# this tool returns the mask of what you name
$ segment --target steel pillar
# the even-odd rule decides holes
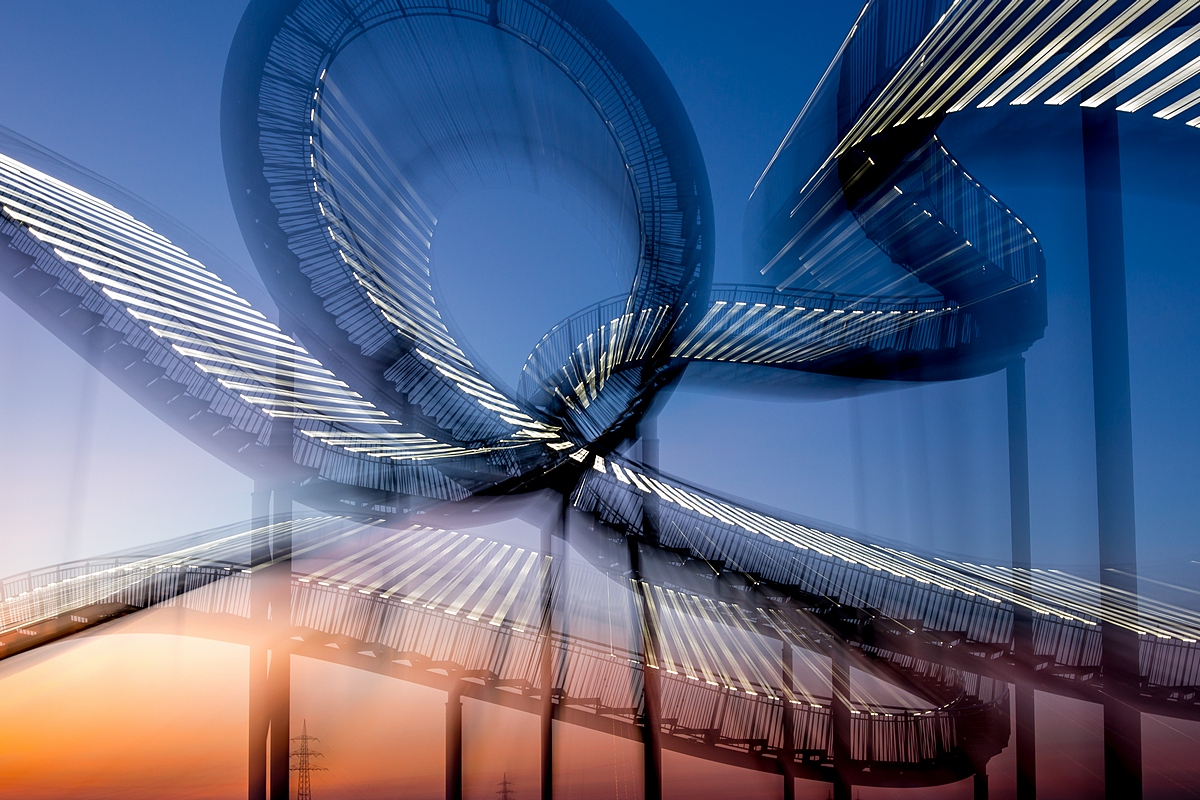
[[[255,536],[251,543],[251,620],[253,632],[250,657],[248,797],[252,800],[288,800],[290,769],[290,620],[293,495],[291,469],[293,465],[294,427],[291,417],[285,415],[272,419],[268,443],[272,466],[279,471],[273,480],[257,481],[252,496],[252,516],[255,529],[270,524],[270,536]],[[276,376],[282,390],[277,399],[285,408],[290,401],[293,378],[292,354],[282,351],[276,354]]]
[[[644,760],[643,769],[644,796],[645,800],[662,800],[662,757],[661,734],[661,695],[658,669],[647,666],[643,671],[644,712],[643,727]]]
[[[256,573],[270,561],[270,547],[265,538],[254,538],[251,543],[250,616],[253,629],[249,657],[248,800],[267,800],[267,742],[270,725],[267,676],[269,661],[269,652],[265,636],[269,605],[269,595],[264,581]],[[252,525],[256,528],[269,525],[271,490],[256,483],[251,499]]]
[[[641,724],[643,748],[643,793],[645,800],[661,800],[662,794],[661,757],[661,732],[660,691],[658,678],[656,637],[649,601],[645,594],[646,589],[641,580],[639,544],[632,536],[628,540],[631,570],[633,578],[634,621],[635,629],[641,631],[642,689],[643,707],[640,720]]]
[[[643,768],[644,800],[662,800],[661,693],[659,682],[657,636],[649,598],[645,594],[646,589],[641,580],[639,543],[630,538],[630,565],[635,584],[635,598],[638,604],[638,627],[642,631],[643,677]],[[648,412],[637,425],[642,460],[648,467],[657,468],[659,459],[659,445],[656,416]],[[656,497],[643,497],[643,529],[647,534],[651,532],[652,521],[644,509],[656,503]]]
[[[1097,481],[1100,583],[1106,590],[1100,599],[1103,612],[1117,593],[1137,594],[1131,405],[1128,332],[1119,143],[1117,112],[1110,108],[1082,109],[1082,128],[1090,300]],[[1138,688],[1140,678],[1138,634],[1101,622],[1102,668],[1106,699],[1104,703],[1105,795],[1108,800],[1140,800],[1142,794],[1141,725],[1140,714],[1123,701],[1123,695]]]
[[[985,771],[981,769],[975,773],[973,780],[973,800],[988,800],[989,793],[988,784],[988,777]]]
[[[850,771],[851,750],[850,677],[850,660],[844,643],[836,642],[831,654],[832,667],[831,694],[831,719],[834,771],[835,775],[833,796],[834,800],[851,800],[852,785]]]
[[[269,753],[270,800],[289,800],[290,757],[290,648],[287,642],[286,629],[281,630],[290,620],[290,581],[291,565],[290,558],[269,568],[272,573],[273,593],[271,609],[273,634],[267,676],[267,692],[270,722]]]
[[[554,706],[550,680],[553,673],[546,663],[549,661],[549,648],[545,647],[542,670],[543,692],[540,719],[540,797],[544,800],[550,800],[553,796],[553,734]]]
[[[1035,693],[1031,687],[1017,684],[1014,694],[1014,704],[1016,736],[1017,784],[1017,800],[1036,800],[1036,747],[1035,724]]]
[[[252,496],[252,514],[257,528],[270,523],[273,528],[271,537],[257,536],[251,542],[250,612],[253,631],[249,657],[248,796],[249,800],[288,800],[290,743],[290,648],[287,635],[290,618],[291,537],[290,528],[292,505],[290,490],[257,484]]]
[[[795,744],[794,713],[792,704],[794,687],[793,664],[793,647],[785,641],[782,645],[782,673],[783,703],[781,721],[783,728],[782,745],[779,758],[781,771],[783,776],[783,800],[795,800]]]
[[[1032,595],[1031,575],[1032,561],[1029,483],[1026,374],[1024,357],[1017,357],[1007,366],[1008,453],[1009,459],[1010,495],[1011,556],[1017,597],[1028,598]],[[1017,684],[1014,693],[1016,736],[1017,800],[1036,800],[1036,752],[1034,690],[1029,686]],[[1032,610],[1014,603],[1013,634],[1013,650],[1016,662],[1023,669],[1032,670],[1035,665]]]
[[[446,731],[445,766],[446,790],[445,794],[446,800],[463,800],[462,703],[460,691],[457,686],[447,694],[445,733]]]
[[[562,494],[558,520],[543,524],[541,531],[541,551],[552,559],[545,574],[543,589],[542,645],[540,669],[540,681],[542,688],[540,722],[540,795],[543,800],[550,800],[553,796],[553,784],[554,720],[557,714],[557,706],[555,702],[554,623],[558,596],[565,596],[565,586],[555,586],[566,580],[566,544],[569,504],[569,497]],[[559,525],[562,541],[560,548],[554,548],[553,525]],[[560,623],[565,636],[567,622],[563,619]],[[560,667],[565,668],[561,660],[566,655],[560,653]]]

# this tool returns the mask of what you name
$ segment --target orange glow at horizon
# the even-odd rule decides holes
[[[246,765],[247,649],[236,645],[171,636],[134,634],[78,637],[0,662],[0,715],[6,722],[0,729],[0,798],[145,798],[170,796],[191,799],[245,797]]]
[[[104,628],[0,662],[0,714],[7,721],[0,733],[0,798],[184,798],[191,800],[246,797],[248,651],[243,644],[213,640],[214,626],[191,628],[170,609],[154,609],[108,624]],[[310,658],[293,657],[291,699],[293,736],[305,719],[326,771],[312,775],[316,797],[441,799],[444,795],[445,693],[392,678]],[[490,800],[506,773],[521,800],[539,795],[538,721],[536,716],[468,698],[464,700],[464,790],[468,799]],[[556,796],[578,800],[641,797],[641,743],[620,737],[555,723]],[[683,799],[708,791],[710,796],[775,797],[779,779],[665,752],[666,797]],[[815,784],[799,797],[824,798],[825,786]]]
[[[154,609],[108,624],[99,630],[0,661],[0,798],[144,799],[167,797],[197,800],[245,798],[246,788],[248,652],[244,644],[219,640],[221,625],[186,623],[171,609]],[[326,771],[312,775],[315,798],[438,800],[444,797],[445,693],[386,676],[311,658],[293,657],[291,693],[292,734],[306,720]],[[537,798],[540,754],[537,716],[467,698],[464,702],[464,787],[466,800],[494,800],[500,779],[507,774],[519,800]],[[564,800],[639,800],[642,796],[642,743],[601,732],[555,723],[555,796]],[[1098,707],[1038,693],[1039,782],[1050,797],[1078,784],[1088,774],[1096,791],[1102,758],[1097,731]],[[712,797],[777,798],[782,778],[663,752],[664,796],[671,800]],[[1143,723],[1147,796],[1189,796],[1195,748],[1200,740],[1200,724],[1146,716]],[[864,800],[895,797],[970,798],[970,780],[932,789],[855,789]],[[989,764],[993,798],[1015,793],[1012,746]],[[797,798],[822,800],[828,796],[828,783],[797,781]]]

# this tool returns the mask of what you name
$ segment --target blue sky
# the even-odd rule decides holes
[[[678,391],[660,422],[663,469],[705,486],[892,540],[1003,563],[1009,551],[1004,376],[995,375],[954,384],[923,386],[835,402],[788,402]],[[228,201],[219,145],[219,96],[225,57],[243,2],[44,2],[6,5],[1,39],[0,121],[164,208],[247,269],[251,267]],[[249,515],[249,481],[195,447],[117,391],[6,299],[0,297],[0,451],[7,456],[0,467],[0,571],[6,573],[230,522]],[[661,61],[692,118],[708,165],[717,216],[717,279],[741,280],[742,211],[752,185],[855,18],[857,3],[623,1],[615,3]],[[1048,335],[1029,355],[1035,558],[1087,567],[1095,562],[1095,502],[1086,281],[1077,157],[1034,147],[1014,136],[983,147],[969,124],[945,129],[947,142],[981,180],[1029,221],[1046,246],[1051,296]],[[1144,167],[1145,148],[1126,159],[1132,193],[1127,203],[1139,530],[1142,558],[1156,573],[1196,585],[1199,431],[1193,410],[1198,385],[1195,254],[1190,240],[1195,207],[1177,199],[1155,200],[1163,170]],[[447,306],[488,362],[508,376],[549,323],[622,287],[583,229],[535,197],[469,197],[444,217],[439,248]],[[507,275],[537,286],[564,261],[571,262],[573,281],[535,291],[534,311],[500,312],[520,299]],[[1168,146],[1188,148],[1186,136]]]

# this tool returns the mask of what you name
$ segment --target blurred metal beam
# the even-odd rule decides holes
[[[1011,546],[1015,588],[1016,593],[1027,600],[1032,598],[1031,569],[1032,565],[1029,481],[1026,377],[1024,357],[1017,357],[1006,368],[1007,395]],[[1036,800],[1036,749],[1034,689],[1026,683],[1016,683],[1015,689],[1016,758],[1017,762],[1017,800]],[[1027,605],[1013,604],[1013,652],[1017,663],[1028,669],[1034,668],[1034,642],[1033,613]]]
[[[1091,319],[1091,333],[1095,426],[1101,607],[1112,605],[1116,596],[1137,597],[1133,454],[1128,332],[1118,121],[1116,111],[1108,108],[1084,108],[1082,125]],[[1140,685],[1139,637],[1131,630],[1102,621],[1101,627],[1104,691],[1105,793],[1107,800],[1140,800],[1142,795],[1141,714],[1122,699],[1123,693]]]

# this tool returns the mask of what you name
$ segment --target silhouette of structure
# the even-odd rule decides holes
[[[289,657],[298,654],[371,669],[446,691],[446,797],[462,798],[462,696],[539,714],[542,797],[553,796],[555,723],[592,727],[643,742],[645,797],[660,797],[663,748],[781,775],[790,798],[796,777],[829,781],[838,800],[858,785],[919,786],[972,778],[976,797],[987,796],[987,761],[1009,742],[1009,684],[1014,682],[1019,795],[1035,796],[1034,689],[1104,704],[1108,796],[1140,796],[1140,713],[1198,717],[1200,616],[1137,594],[1117,110],[1171,120],[1200,104],[1197,11],[1188,1],[1154,13],[1141,1],[870,0],[754,189],[747,211],[746,255],[766,285],[713,285],[713,212],[702,154],[678,96],[648,49],[605,2],[520,0],[253,0],[234,38],[223,85],[222,138],[231,197],[247,244],[281,315],[274,325],[208,268],[131,215],[32,166],[0,154],[0,288],[83,357],[182,434],[253,478],[252,523],[162,545],[150,552],[53,568],[7,580],[0,615],[0,658],[154,603],[229,616],[233,639],[250,639],[249,797],[285,799],[292,755],[308,787],[307,731],[289,753]],[[864,381],[945,381],[1002,371],[1007,373],[1012,565],[987,566],[905,552],[749,507],[660,473],[652,403],[687,371],[706,380],[798,392],[842,393]],[[1024,355],[1047,327],[1046,257],[1032,228],[968,172],[937,132],[947,115],[1009,102],[1011,114],[1038,99],[1058,108],[1080,95],[1092,310],[1101,581],[1032,567]],[[427,258],[439,211],[461,193],[496,184],[539,187],[602,229],[633,276],[629,292],[566,317],[534,346],[514,392],[489,373],[438,309]],[[490,515],[502,519],[516,497],[557,497],[537,551],[455,531]],[[862,693],[855,670],[917,698],[895,706]],[[816,695],[796,676],[818,659],[831,691]],[[449,625],[456,643],[435,649],[430,631]],[[326,514],[297,519],[297,501]]]
[[[500,788],[496,793],[502,800],[515,800],[515,792],[511,787],[515,784],[507,779],[507,774],[505,773],[502,780],[499,784]]]
[[[300,744],[289,756],[295,760],[295,765],[289,769],[297,773],[297,787],[296,800],[312,800],[311,771],[323,771],[327,768],[313,764],[313,759],[324,755],[311,749],[310,743],[319,741],[318,737],[307,735],[307,724],[305,719],[302,723],[302,734],[298,737],[292,737],[291,742]]]

